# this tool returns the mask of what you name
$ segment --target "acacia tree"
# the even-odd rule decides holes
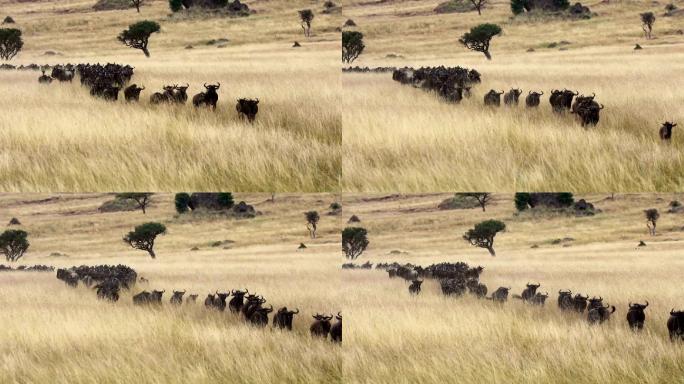
[[[359,257],[365,250],[369,244],[369,241],[367,237],[367,230],[360,227],[347,227],[342,232],[342,249],[345,254],[346,258],[353,260]]]
[[[660,215],[657,209],[654,208],[643,210],[647,221],[647,226],[649,230],[650,235],[656,235],[656,223],[660,216]]]
[[[153,249],[155,240],[158,235],[162,235],[166,232],[166,228],[163,224],[155,222],[149,222],[135,227],[135,229],[124,236],[123,241],[127,243],[133,248],[147,251],[154,260],[156,255]]]
[[[317,211],[309,211],[304,213],[307,221],[307,229],[309,230],[311,239],[315,239],[316,237],[317,224],[319,221],[320,217]]]
[[[311,25],[312,22],[314,18],[314,14],[312,10],[310,9],[304,9],[298,11],[305,37],[310,37]]]
[[[154,33],[158,33],[160,30],[160,25],[153,21],[145,20],[130,25],[129,28],[121,32],[117,38],[120,42],[129,47],[142,50],[146,57],[150,57],[148,46],[150,36]]]
[[[474,51],[482,52],[488,60],[491,60],[491,56],[489,52],[490,42],[493,37],[501,34],[502,30],[497,24],[484,23],[472,28],[459,39],[459,42],[467,48]]]
[[[470,0],[473,5],[477,11],[479,16],[480,14],[481,16],[481,11],[483,7],[487,4],[487,0]]]
[[[481,192],[474,192],[472,193],[463,193],[459,194],[462,196],[469,197],[476,199],[484,212],[486,211],[486,205],[491,201],[493,196],[491,193]]]
[[[11,28],[2,28],[0,31],[0,57],[4,60],[10,60],[20,52],[23,46],[23,41],[21,37],[22,33],[19,29]]]
[[[654,24],[656,20],[656,18],[653,12],[647,12],[639,14],[641,18],[642,24],[642,28],[644,31],[647,39],[651,39],[652,29]]]
[[[493,246],[494,244],[494,239],[497,233],[503,231],[506,227],[503,222],[496,220],[488,220],[477,224],[466,232],[463,237],[466,241],[470,242],[471,245],[487,249],[491,256],[496,256]]]
[[[154,193],[121,193],[116,195],[116,199],[127,200],[132,200],[136,202],[141,209],[144,215],[146,212],[146,208],[151,202],[151,197]]]
[[[142,4],[144,0],[130,0],[132,6],[136,7],[138,13],[140,13],[140,7]]]
[[[345,63],[350,63],[359,57],[365,48],[363,41],[363,33],[356,31],[342,31],[342,61]]]
[[[0,254],[5,255],[7,261],[14,262],[22,257],[30,245],[27,239],[28,233],[22,230],[7,230],[0,235]]]

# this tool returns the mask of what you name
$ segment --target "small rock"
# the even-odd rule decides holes
[[[297,248],[300,249],[306,249],[307,247],[304,243],[300,243],[299,247]]]
[[[297,41],[295,41],[292,47],[301,47],[300,43]]]
[[[644,49],[638,44],[636,44],[634,48],[634,50],[639,50]]]
[[[528,48],[526,52],[535,52],[535,49],[533,48]]]
[[[647,245],[644,241],[640,241],[638,245],[638,247],[642,247]]]
[[[347,19],[347,20],[344,24],[345,27],[354,27],[358,25],[351,19]]]
[[[184,48],[187,49],[193,49],[195,48],[191,45],[188,45]]]

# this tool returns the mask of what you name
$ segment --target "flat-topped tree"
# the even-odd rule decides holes
[[[21,50],[23,46],[23,41],[21,37],[22,33],[19,29],[11,28],[0,28],[0,57],[4,60],[10,60],[18,54]]]
[[[492,60],[489,51],[491,39],[495,36],[501,34],[502,30],[497,24],[484,23],[472,28],[459,39],[459,42],[467,48],[474,51],[482,52],[488,60]]]
[[[487,3],[488,0],[470,0],[476,10],[477,10],[479,16],[481,14],[482,7],[483,9]]]
[[[458,195],[464,196],[476,199],[484,212],[486,211],[486,205],[491,201],[493,196],[491,193],[481,192],[474,192],[470,193],[459,193]]]
[[[155,240],[158,235],[162,235],[166,232],[166,228],[163,224],[155,222],[149,222],[135,227],[135,229],[124,236],[123,241],[127,243],[133,248],[147,251],[153,259],[157,257],[153,249]]]
[[[304,9],[298,11],[305,37],[310,37],[311,25],[312,22],[314,18],[314,14],[312,10],[310,9]]]
[[[140,13],[140,7],[142,4],[144,0],[130,0],[132,6],[134,6],[137,10],[138,13]]]
[[[493,246],[494,244],[494,239],[497,233],[503,231],[506,227],[503,222],[496,220],[488,220],[477,224],[471,229],[466,232],[463,237],[464,239],[474,246],[484,248],[488,250],[491,256],[496,256]]]
[[[146,57],[151,57],[148,49],[149,39],[152,34],[160,32],[160,25],[153,21],[145,20],[130,25],[129,28],[121,32],[117,38],[120,42],[129,47],[142,50]]]
[[[356,31],[342,31],[342,61],[347,64],[351,63],[358,58],[365,48],[363,41],[363,33]]]
[[[27,239],[28,233],[22,230],[7,230],[0,235],[0,254],[5,255],[7,261],[14,262],[22,257],[30,245]]]
[[[154,193],[120,193],[116,195],[116,199],[127,200],[132,200],[136,202],[141,209],[144,215],[146,212],[146,208],[151,202],[151,197]]]
[[[644,214],[646,218],[647,222],[647,226],[651,235],[656,235],[656,225],[658,218],[659,220],[660,215],[657,209],[653,208],[649,209],[644,210]]]
[[[317,211],[309,211],[304,213],[307,221],[307,228],[309,231],[312,239],[316,238],[317,223],[319,222],[320,218],[320,217]]]
[[[353,260],[359,257],[366,249],[369,243],[367,236],[367,230],[360,227],[347,227],[342,232],[342,249],[345,254],[346,258]]]

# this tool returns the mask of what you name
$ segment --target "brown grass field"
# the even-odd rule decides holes
[[[154,205],[144,216],[141,212],[99,213],[96,209],[112,195],[68,195],[0,194],[0,219],[4,224],[12,217],[18,217],[29,234],[30,248],[18,264],[47,264],[56,266],[126,264],[148,279],[150,283],[141,283],[115,303],[102,302],[87,287],[69,288],[48,272],[2,272],[0,279],[0,341],[0,383],[334,383],[342,381],[342,348],[330,342],[311,338],[308,328],[315,312],[336,312],[347,308],[340,280],[339,219],[323,214],[336,197],[332,195],[276,195],[274,203],[267,194],[236,194],[236,201],[245,200],[263,214],[255,218],[238,220],[200,214],[175,215],[172,195],[156,195]],[[209,292],[241,288],[260,293],[275,307],[299,308],[302,313],[295,318],[293,333],[251,327],[232,314],[205,310],[203,300]],[[120,240],[123,234],[142,222],[152,220],[164,223],[169,232],[157,239],[155,261],[143,251],[134,250]],[[160,309],[134,307],[130,296],[144,289],[165,289],[164,304]],[[199,294],[198,303],[175,309],[167,301],[173,289]],[[303,212],[311,209],[321,212],[318,239],[308,239]],[[305,242],[308,248],[297,252],[299,242]],[[42,201],[56,195],[58,200]],[[49,256],[58,252],[67,256]]]
[[[0,14],[12,16],[23,33],[24,49],[10,64],[38,64],[114,62],[134,65],[136,73],[131,81],[145,86],[140,105],[127,105],[122,99],[112,104],[91,97],[76,79],[73,84],[54,82],[48,86],[38,84],[39,71],[0,71],[0,102],[3,106],[3,117],[0,121],[0,190],[17,192],[38,191],[204,190],[325,192],[337,189],[341,172],[341,129],[339,61],[339,14],[322,15],[322,1],[244,1],[258,13],[243,18],[170,15],[168,1],[148,0],[138,15],[134,9],[94,12],[94,0],[63,1],[4,2],[0,7]],[[204,83],[221,82],[217,113],[194,109],[189,100],[186,106],[149,106],[149,96],[166,84],[190,84],[189,97],[201,91]],[[151,58],[118,42],[115,37],[131,23],[144,19],[160,22],[162,31],[150,38]],[[234,107],[239,97],[260,98],[260,110],[254,125],[240,120]],[[299,25],[297,10],[306,7],[314,10],[313,36],[306,40]],[[229,38],[226,48],[206,44],[210,39]],[[301,41],[302,49],[290,48],[295,40]],[[45,56],[46,51],[58,52],[59,56]]]
[[[665,120],[683,121],[684,96],[680,83],[684,69],[683,13],[670,17],[662,16],[666,2],[656,3],[626,0],[583,3],[598,15],[589,20],[567,20],[539,17],[512,17],[508,1],[493,0],[480,17],[476,12],[437,15],[432,11],[441,0],[401,0],[386,2],[351,0],[345,3],[345,18],[353,19],[364,36],[366,51],[351,65],[368,66],[463,66],[477,69],[482,75],[482,83],[475,88],[472,97],[457,105],[447,104],[434,95],[393,82],[390,74],[344,74],[343,153],[343,190],[351,192],[482,190],[507,191],[534,190],[613,191],[679,191],[684,183],[684,140],[677,130],[670,145],[660,143],[657,131]],[[557,116],[551,112],[547,97],[554,88],[569,88],[585,94],[596,93],[597,100],[606,106],[596,127],[585,129],[571,116]],[[498,23],[504,34],[493,39],[491,49],[493,60],[487,61],[481,53],[469,51],[458,43],[459,37],[473,26],[484,22]],[[483,96],[489,89],[506,90],[523,88],[522,105],[517,108],[484,109]],[[638,13],[652,10],[656,15],[653,40],[645,40]],[[523,97],[531,90],[543,91],[541,108],[535,111],[525,110]],[[548,48],[549,44],[563,41],[571,44]],[[637,42],[644,48],[640,51],[632,50]],[[682,1],[673,1],[680,8],[684,7]],[[391,53],[400,58],[388,58]]]
[[[357,262],[409,262],[425,266],[433,263],[462,261],[485,268],[480,280],[488,286],[490,293],[500,286],[513,286],[511,293],[520,294],[526,282],[541,282],[541,291],[550,295],[545,307],[534,307],[512,299],[502,306],[470,296],[451,298],[444,297],[436,280],[425,279],[421,295],[411,297],[403,278],[390,279],[383,270],[345,270],[342,274],[343,285],[349,287],[347,334],[344,365],[346,382],[361,383],[650,383],[679,382],[684,372],[684,349],[681,343],[670,343],[665,323],[672,308],[684,308],[679,286],[684,265],[684,215],[666,213],[668,202],[682,197],[669,194],[615,195],[615,200],[606,199],[610,194],[581,195],[603,212],[593,217],[577,217],[545,213],[516,215],[511,195],[495,195],[495,202],[484,213],[480,209],[439,211],[436,205],[449,195],[421,195],[345,195],[345,215],[357,214],[369,234],[370,246]],[[589,326],[585,315],[561,313],[556,304],[557,293],[561,288],[601,297],[618,309],[607,324]],[[507,230],[495,238],[497,257],[490,257],[486,250],[473,247],[461,239],[462,234],[476,223],[491,217],[507,223]],[[645,328],[639,335],[629,330],[625,317],[628,303],[649,301]],[[648,236],[642,209],[654,207],[661,211],[657,236]],[[561,244],[553,244],[552,239],[574,238]],[[637,248],[638,240],[644,240],[648,246]],[[388,254],[394,250],[406,252],[402,254]]]

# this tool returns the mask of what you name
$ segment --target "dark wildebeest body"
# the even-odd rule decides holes
[[[419,294],[421,291],[421,285],[423,281],[421,280],[412,280],[412,282],[410,286],[408,287],[410,294]]]
[[[510,291],[511,287],[499,287],[497,290],[492,293],[491,300],[502,303],[507,301],[508,297],[509,289]]]
[[[94,287],[97,291],[97,297],[100,299],[104,299],[109,300],[115,302],[119,300],[120,283],[117,278],[110,278],[98,284]]]
[[[667,322],[667,326],[671,342],[677,339],[684,339],[684,311],[676,311],[675,312],[673,308],[670,313],[670,316]]]
[[[198,294],[190,294],[187,299],[186,302],[186,304],[192,303],[196,303],[198,296]]]
[[[182,304],[183,299],[183,295],[184,295],[186,291],[174,291],[172,296],[170,299],[170,303],[179,305]]]
[[[294,311],[289,311],[287,307],[281,307],[276,313],[273,318],[273,327],[277,328],[282,329],[292,330],[292,326],[293,320],[294,315],[299,313],[299,310],[297,309]]]
[[[230,311],[234,313],[239,313],[243,307],[244,301],[244,295],[248,293],[248,290],[243,291],[237,290],[231,290],[232,298],[228,304]]]
[[[118,86],[108,86],[103,89],[102,94],[103,99],[110,101],[116,101],[118,100],[118,96],[120,89]]]
[[[612,306],[600,304],[600,306],[595,306],[588,311],[588,319],[589,323],[594,324],[599,323],[599,324],[609,320],[611,314],[615,312],[616,310],[615,306]],[[608,310],[612,307],[612,311]]]
[[[189,88],[189,84],[186,84],[186,86],[175,86],[175,89],[173,95],[173,101],[180,104],[185,104],[188,98],[187,93],[187,89]]]
[[[245,319],[249,321],[254,313],[267,301],[260,296],[255,295],[251,295],[247,297],[247,301],[242,309],[242,313]]]
[[[342,316],[340,312],[339,311],[336,317],[337,321],[333,324],[332,325],[330,331],[331,341],[341,343],[342,341]]]
[[[468,284],[467,286],[470,293],[475,295],[478,298],[485,298],[488,290],[486,285],[473,280],[473,281]]]
[[[502,91],[499,93],[492,89],[484,96],[484,104],[490,106],[500,106],[501,100],[500,102],[500,97],[504,92]]]
[[[327,338],[328,333],[330,332],[331,326],[330,320],[334,317],[331,315],[329,316],[321,315],[317,313],[317,314],[313,316],[315,320],[310,327],[310,332],[312,336],[317,337]]]
[[[540,104],[540,97],[545,93],[541,92],[533,92],[531,90],[525,100],[527,108],[528,107],[538,107]]]
[[[208,294],[206,298],[205,299],[204,304],[206,308],[213,308],[214,306],[215,295],[213,294]]]
[[[51,76],[45,75],[45,71],[43,70],[41,75],[38,80],[40,84],[50,84],[52,81],[53,80]]]
[[[218,95],[217,91],[220,87],[220,83],[217,83],[217,85],[207,85],[205,82],[204,86],[206,91],[195,95],[192,100],[194,107],[207,106],[211,106],[214,111],[217,105],[218,99]]]
[[[255,120],[258,110],[259,99],[254,99],[256,100],[242,98],[238,100],[236,105],[236,109],[241,119],[246,118],[251,124]]]
[[[540,286],[540,284],[533,284],[527,283],[525,288],[522,292],[520,296],[515,296],[515,298],[519,298],[526,302],[531,300],[535,297],[536,293],[536,291]]]
[[[642,330],[645,320],[645,309],[649,304],[647,300],[645,305],[639,304],[635,304],[629,303],[628,305],[629,307],[626,318],[631,329],[636,330]]]
[[[673,122],[664,122],[662,126],[659,131],[659,135],[660,139],[664,141],[668,141],[671,140],[672,136],[672,129],[677,126],[677,124]]]
[[[548,293],[543,294],[539,292],[537,292],[534,297],[529,300],[530,303],[534,305],[544,306],[545,305],[545,301],[548,297]]]
[[[133,303],[138,305],[143,304],[148,304],[150,301],[150,292],[144,291],[133,296]]]
[[[583,126],[593,125],[597,125],[599,121],[600,117],[600,111],[605,107],[595,101],[591,100],[592,101],[585,102],[577,107],[577,112],[574,112],[580,121]]]
[[[226,307],[226,301],[227,297],[231,294],[227,293],[220,293],[216,290],[216,296],[214,300],[213,306],[220,311],[224,311]]]
[[[127,102],[134,101],[139,101],[139,98],[141,91],[145,89],[144,87],[138,87],[137,84],[132,84],[124,89],[124,95],[125,99]]]
[[[164,86],[163,89],[164,90],[162,93],[156,92],[150,96],[150,104],[158,104],[172,102],[174,97],[174,93],[175,87],[173,86]]]
[[[591,95],[593,96],[586,96],[582,95],[576,97],[572,105],[571,112],[575,113],[579,110],[581,106],[586,105],[595,99],[595,94]]]
[[[558,306],[561,310],[565,311],[570,310],[574,308],[574,301],[572,297],[572,294],[570,290],[566,291],[559,290],[558,295],[559,293],[558,300]]]
[[[514,104],[516,107],[519,103],[519,97],[522,92],[522,89],[512,89],[508,91],[510,92],[505,93],[504,98],[504,104],[509,106],[513,106]]]
[[[260,327],[265,327],[268,323],[268,313],[273,312],[273,308],[271,305],[270,308],[266,308],[260,307],[255,309],[255,310],[250,317],[249,320],[252,325]]]
[[[575,311],[582,314],[587,307],[587,303],[588,295],[583,297],[580,293],[576,294],[573,300],[573,307]]]

